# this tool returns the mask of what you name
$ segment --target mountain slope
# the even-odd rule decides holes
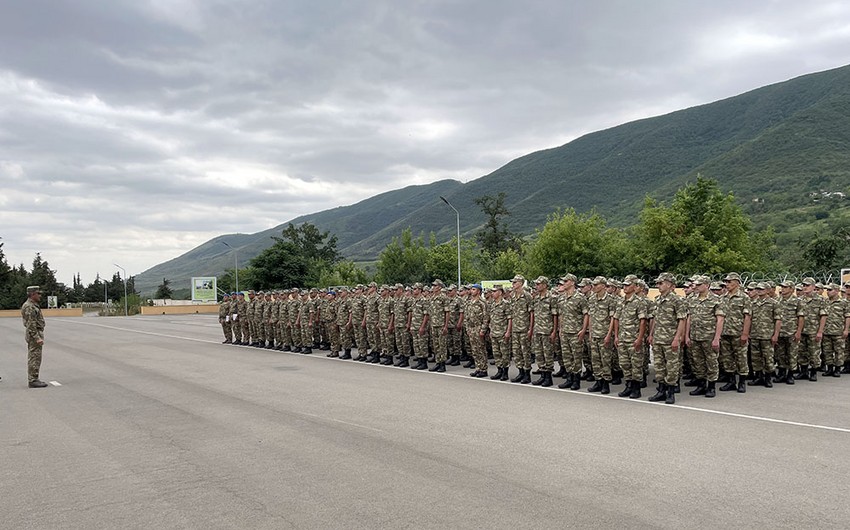
[[[723,188],[732,191],[761,224],[782,218],[783,210],[806,208],[812,204],[808,194],[823,188],[850,193],[850,67],[846,66],[767,86],[727,99],[590,133],[562,146],[525,155],[487,175],[464,184],[445,181],[388,192],[352,205],[298,217],[293,223],[309,222],[338,234],[341,253],[354,260],[373,260],[384,246],[404,228],[411,226],[415,233],[434,231],[442,241],[455,235],[454,213],[438,199],[444,194],[461,213],[461,232],[471,234],[485,221],[473,199],[487,194],[506,193],[506,204],[513,214],[509,224],[514,231],[528,234],[545,223],[546,216],[558,208],[572,207],[580,211],[597,210],[613,225],[625,226],[634,223],[646,194],[664,199],[698,173],[718,180]],[[280,227],[252,235],[222,236],[137,276],[137,286],[156,286],[163,276],[181,282],[189,270],[203,269],[212,275],[233,264],[219,238],[239,238],[240,258],[245,262],[271,243],[269,236],[279,232]]]

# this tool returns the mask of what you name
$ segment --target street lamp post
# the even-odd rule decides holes
[[[444,197],[440,195],[440,199],[450,207],[456,214],[457,226],[457,285],[460,289],[461,281],[461,256],[460,223],[460,219],[458,210]]]
[[[234,248],[224,241],[219,241],[224,245],[229,248],[234,252],[234,260],[235,266],[234,270],[235,278],[235,285],[236,289],[234,290],[238,293],[239,292],[238,275],[238,254],[235,248]]]
[[[114,263],[115,266],[122,270],[122,274],[124,286],[124,303],[125,317],[128,316],[128,310],[127,287],[127,278],[125,269],[119,265]]]

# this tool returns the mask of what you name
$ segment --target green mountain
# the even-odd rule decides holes
[[[598,210],[613,226],[633,225],[646,195],[664,199],[697,174],[716,179],[724,189],[731,190],[759,226],[773,224],[785,237],[810,223],[823,221],[824,215],[850,219],[850,201],[839,196],[825,197],[822,192],[842,192],[850,198],[850,65],[771,85],[716,102],[626,124],[588,134],[562,146],[522,156],[489,174],[464,184],[449,180],[387,192],[351,205],[294,218],[293,223],[309,222],[338,235],[341,253],[354,261],[372,261],[390,240],[408,226],[416,232],[435,232],[440,240],[450,239],[455,233],[455,215],[438,197],[445,196],[461,213],[461,232],[469,234],[477,230],[485,219],[473,200],[483,195],[506,192],[506,204],[513,214],[509,224],[512,231],[529,234],[545,223],[547,215],[559,208],[572,207],[579,211]],[[153,291],[164,276],[179,285],[193,275],[213,275],[233,266],[232,254],[220,241],[239,249],[240,259],[246,262],[272,243],[270,236],[279,234],[285,224],[259,233],[220,236],[180,256],[137,275],[136,284],[143,292]]]

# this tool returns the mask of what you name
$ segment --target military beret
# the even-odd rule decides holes
[[[802,279],[801,284],[805,286],[806,285],[815,285],[816,283],[815,279],[811,277],[806,277]]]
[[[516,274],[511,280],[512,283],[517,282],[523,282],[526,280],[525,279],[522,275],[518,274]]]
[[[480,290],[478,291],[482,290],[482,288],[481,284],[476,283],[471,285],[470,288]]]
[[[724,279],[726,281],[730,281],[735,280],[740,282],[741,278],[739,274],[734,272],[731,272],[726,275]]]
[[[592,281],[592,285],[596,285],[600,284],[607,285],[607,280],[605,277],[601,276],[596,276]]]
[[[659,274],[658,278],[656,279],[656,283],[664,282],[665,281],[673,283],[675,286],[676,282],[676,278],[675,277],[672,273],[666,272]]]

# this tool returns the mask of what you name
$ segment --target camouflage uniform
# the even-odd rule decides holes
[[[672,291],[664,295],[659,295],[655,300],[656,304],[654,320],[652,349],[656,374],[655,378],[656,382],[665,384],[669,386],[675,386],[679,377],[681,356],[678,352],[674,352],[672,347],[680,321],[687,319],[687,306],[685,300]]]
[[[789,297],[780,297],[779,302],[782,324],[778,341],[775,350],[775,361],[779,364],[780,368],[785,370],[786,372],[795,370],[797,366],[797,343],[794,339],[798,325],[798,321],[799,317],[805,317],[805,310],[800,299],[793,292]]]
[[[249,300],[246,301],[246,312],[244,316],[249,326],[249,343],[253,344],[258,341],[258,332],[256,328],[255,310],[257,306],[256,301],[256,296],[251,297],[249,293]]]
[[[407,328],[408,317],[410,313],[410,300],[402,292],[399,296],[398,292],[396,297],[393,301],[392,311],[393,313],[393,323],[396,346],[401,356],[405,358],[410,357],[412,353],[411,342],[411,331]]]
[[[264,302],[262,320],[264,335],[270,346],[273,346],[275,333],[272,327],[272,315],[273,309],[277,304],[272,298],[270,294],[267,294]]]
[[[799,345],[798,354],[798,361],[800,365],[808,364],[811,370],[819,367],[820,363],[820,357],[821,341],[817,340],[817,335],[820,324],[821,318],[827,315],[824,298],[816,293],[812,293],[801,298],[804,314],[805,312],[804,324]]]
[[[282,336],[280,326],[280,312],[282,293],[276,292],[270,304],[270,333],[271,338],[275,343],[276,349],[282,349]]]
[[[380,332],[378,328],[380,324],[380,308],[381,298],[377,291],[365,294],[366,328],[366,340],[374,355],[378,355],[381,351],[380,336]]]
[[[850,303],[842,299],[839,294],[839,297],[833,300],[827,300],[825,307],[827,314],[822,344],[826,364],[841,367],[845,361],[845,341],[844,332],[847,319],[850,318]]]
[[[353,339],[352,334],[353,318],[351,308],[351,303],[350,298],[346,295],[341,295],[337,300],[335,323],[339,334],[336,352],[341,348],[346,351],[351,351]]]
[[[446,307],[449,313],[449,319],[447,345],[448,353],[449,357],[456,357],[461,355],[462,345],[462,339],[463,331],[456,328],[459,320],[461,303],[461,299],[456,296],[447,296],[446,303]]]
[[[264,300],[265,296],[261,290],[254,299],[254,304],[253,321],[257,336],[256,342],[258,341],[262,346],[266,339],[265,332],[264,319],[265,307],[266,305]]]
[[[443,292],[433,294],[429,301],[429,309],[430,343],[437,363],[445,362],[447,360],[448,348],[448,329],[446,326],[447,317],[446,313],[450,311],[447,299]]]
[[[230,312],[231,303],[228,297],[219,304],[219,321],[222,327],[223,333],[225,337],[225,343],[232,343],[233,336]]]
[[[641,322],[647,320],[645,300],[632,293],[622,300],[618,305],[613,318],[618,321],[618,345],[619,364],[624,373],[623,377],[628,381],[643,381],[643,352],[641,344],[635,349],[634,344],[638,339]]]
[[[725,317],[720,346],[720,362],[724,371],[731,374],[736,374],[746,377],[749,372],[747,356],[748,344],[741,342],[746,317],[751,314],[751,299],[739,288],[734,293],[730,292],[724,295],[725,309]]]
[[[616,309],[617,298],[603,291],[601,297],[594,293],[589,294],[588,307],[590,318],[590,340],[591,360],[594,373],[596,377],[608,382],[612,381],[612,356],[613,336],[607,345],[604,340],[610,330],[611,320]]]
[[[759,297],[752,303],[752,321],[750,339],[752,367],[754,372],[762,372],[771,374],[775,371],[774,358],[774,349],[772,340],[777,322],[781,324],[782,314],[780,303],[769,297]]]
[[[694,296],[687,299],[687,303],[690,324],[689,337],[691,343],[689,348],[692,356],[692,371],[696,379],[708,382],[716,382],[719,377],[718,354],[712,347],[712,342],[716,333],[718,317],[725,317],[725,306],[720,296],[708,291],[704,297]]]
[[[324,315],[325,322],[328,330],[328,337],[330,352],[329,356],[334,357],[338,355],[341,345],[341,339],[339,327],[336,322],[339,305],[339,300],[335,294],[330,297]]]
[[[504,338],[512,318],[512,311],[509,300],[502,298],[489,304],[489,327],[493,353],[494,358],[497,368],[509,368],[511,361],[511,338]],[[469,332],[470,336],[474,331]]]
[[[248,310],[249,304],[248,300],[244,300],[244,295],[242,298],[237,300],[237,321],[238,319],[241,335],[241,340],[244,345],[250,343],[250,320],[248,316]]]
[[[512,330],[511,341],[512,353],[515,365],[520,369],[531,370],[531,346],[528,334],[530,323],[530,313],[532,309],[532,299],[531,295],[523,290],[517,291],[512,291],[511,298],[512,320]]]
[[[297,292],[292,292],[289,296],[287,303],[287,313],[289,321],[288,325],[292,342],[292,349],[296,349],[302,346],[300,326],[298,320],[302,303],[298,296]]]
[[[365,356],[368,349],[367,334],[366,329],[364,326],[364,321],[366,313],[366,300],[362,292],[349,296],[352,316],[352,330],[359,356]]]
[[[311,350],[314,341],[313,336],[313,319],[315,315],[315,303],[307,296],[304,297],[299,308],[299,320],[301,339],[301,346],[305,349],[310,348]]]
[[[539,369],[543,373],[551,373],[554,367],[553,342],[552,338],[555,318],[558,314],[558,303],[557,298],[547,291],[542,295],[538,293],[533,299],[532,310],[534,314],[533,332],[533,348]]]
[[[379,300],[378,307],[378,338],[381,352],[387,356],[393,356],[395,349],[395,337],[394,328],[390,328],[390,323],[394,310],[394,306],[395,300],[389,294],[382,294]]]
[[[476,371],[487,372],[487,359],[486,352],[482,335],[487,329],[489,316],[487,312],[487,307],[483,299],[479,297],[466,301],[461,310],[463,313],[463,324],[467,331],[467,335],[470,342],[471,352],[475,365]]]
[[[45,322],[40,307],[29,298],[28,298],[21,307],[21,312],[28,352],[28,382],[31,383],[39,379],[44,337]],[[41,340],[41,345],[37,342]]]
[[[416,358],[421,359],[427,359],[428,355],[428,343],[429,339],[428,326],[422,326],[426,316],[430,315],[429,300],[421,296],[411,298],[410,303],[411,323],[410,330],[413,346],[413,353]]]
[[[577,376],[581,373],[582,366],[583,340],[579,341],[578,336],[584,324],[585,317],[588,313],[588,299],[576,290],[570,295],[563,295],[558,298],[558,306],[560,342],[563,362],[563,366],[571,373]]]

